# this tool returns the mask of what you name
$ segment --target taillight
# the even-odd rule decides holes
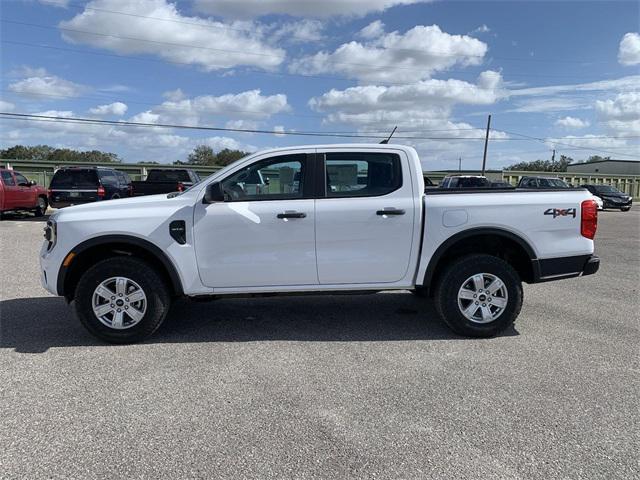
[[[183,192],[184,190],[184,184],[182,182],[178,182],[177,187],[177,191],[179,192]]]
[[[587,238],[592,239],[594,238],[596,233],[597,227],[597,203],[593,200],[586,200],[581,203],[581,235]]]
[[[103,198],[104,197],[106,193],[104,188],[103,186],[99,186],[97,189],[97,196],[101,198]]]
[[[47,193],[48,197],[51,197],[53,192],[51,188],[48,188]]]
[[[128,192],[129,196],[133,196],[134,192],[134,190],[133,185],[129,185],[128,188]]]

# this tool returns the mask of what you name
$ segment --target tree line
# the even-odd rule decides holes
[[[505,168],[506,170],[527,171],[556,172],[566,172],[569,164],[574,163],[573,158],[561,154],[559,160],[538,160],[513,164]],[[585,161],[585,163],[606,160],[610,160],[610,157],[603,157],[596,155],[588,157]]]
[[[82,151],[65,148],[57,148],[47,145],[26,146],[22,145],[17,145],[4,149],[0,149],[0,158],[39,161],[53,161],[61,163],[69,162],[90,163],[122,163],[123,159],[115,153],[96,150]],[[184,161],[178,160],[173,163],[177,165],[225,166],[240,158],[246,156],[248,152],[226,148],[216,153],[209,145],[197,145]],[[155,164],[160,164],[154,161],[145,161],[136,163]]]

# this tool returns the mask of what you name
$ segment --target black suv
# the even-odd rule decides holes
[[[627,211],[631,209],[632,203],[632,197],[620,191],[614,187],[607,185],[601,185],[586,184],[580,186],[585,188],[593,195],[602,199],[603,203],[603,208],[612,208],[619,209],[622,211]]]
[[[132,193],[131,179],[126,173],[107,167],[62,167],[56,171],[51,181],[48,192],[49,204],[54,208],[60,208],[73,205],[105,200],[130,197]]]

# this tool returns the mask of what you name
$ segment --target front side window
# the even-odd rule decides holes
[[[21,174],[17,173],[15,173],[15,175],[16,181],[18,185],[29,185],[29,183],[28,179]]]
[[[0,171],[0,172],[4,185],[9,186],[15,186],[15,182],[11,173],[10,171],[4,170]]]
[[[346,152],[344,153],[327,153],[325,162],[327,187],[326,191],[327,197],[356,197],[385,195],[399,189],[402,185],[402,175],[400,158],[397,154],[387,153],[372,153]]]
[[[306,154],[294,154],[274,157],[254,163],[238,171],[220,182],[225,196],[225,201],[248,201],[294,199],[304,198],[304,182],[306,159]]]

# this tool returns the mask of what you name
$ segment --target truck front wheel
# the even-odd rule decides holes
[[[436,309],[447,325],[458,334],[475,337],[491,337],[513,324],[521,309],[523,297],[522,283],[518,274],[506,261],[490,255],[478,254],[461,257],[454,261],[441,276],[435,290],[435,301]]]
[[[149,336],[157,330],[164,320],[169,309],[171,300],[167,286],[157,271],[144,261],[129,257],[115,257],[100,261],[87,270],[80,278],[73,302],[75,311],[81,322],[91,334],[107,342],[120,344],[137,342]]]

